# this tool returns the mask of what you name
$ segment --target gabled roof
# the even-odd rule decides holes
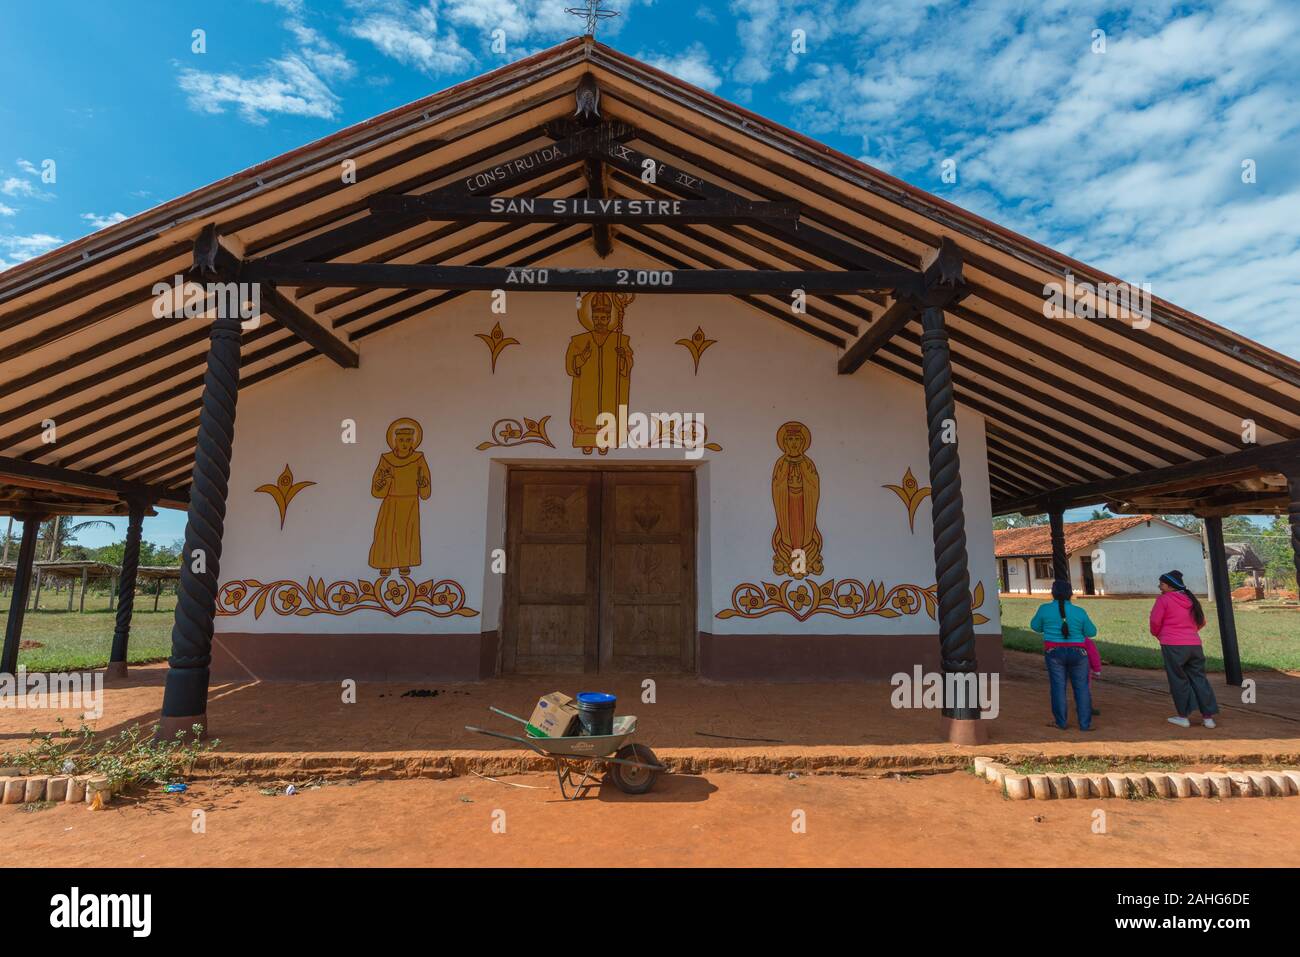
[[[1071,555],[1082,551],[1089,551],[1113,536],[1153,520],[1175,531],[1192,534],[1153,515],[1137,515],[1064,524],[1066,553]],[[1033,557],[1050,557],[1052,553],[1049,524],[994,530],[995,558]]]
[[[365,224],[371,195],[427,193],[553,144],[573,118],[577,83],[587,73],[597,81],[603,121],[625,126],[627,147],[673,165],[682,175],[650,185],[612,162],[598,167],[595,188],[625,198],[699,197],[701,185],[749,200],[795,202],[801,208],[797,235],[755,225],[625,225],[614,231],[612,264],[626,251],[676,269],[839,270],[861,254],[917,270],[946,237],[961,248],[970,295],[947,311],[957,400],[985,417],[993,508],[1039,510],[1048,495],[1128,502],[1146,485],[1205,494],[1207,461],[1220,498],[1232,508],[1281,508],[1273,451],[1300,455],[1300,364],[1157,298],[1148,330],[1114,319],[1045,320],[1042,311],[1045,282],[1114,280],[1104,274],[588,38],[575,40],[326,137],[0,273],[0,483],[0,509],[53,475],[65,495],[73,473],[102,479],[114,494],[165,488],[164,504],[184,503],[193,456],[207,335],[203,323],[154,319],[152,286],[190,268],[200,231],[211,224],[249,259],[283,252],[344,225]],[[497,223],[420,221],[315,261],[529,265],[594,240],[594,229],[582,223]],[[291,290],[291,300],[350,352],[371,335],[464,294],[458,291],[302,287]],[[799,317],[779,295],[738,295],[765,321],[783,321],[826,343],[829,359],[862,354],[853,345],[880,323],[892,303],[884,294],[816,295]],[[322,357],[315,346],[281,323],[270,321],[244,336],[242,390]],[[511,195],[582,197],[592,187],[586,156],[509,189]],[[868,361],[913,382],[920,382],[920,331],[913,321],[883,343]],[[1258,429],[1250,462],[1237,468],[1243,418]],[[43,443],[40,424],[48,417],[60,423],[59,442]],[[356,162],[356,183],[342,183],[342,161]]]

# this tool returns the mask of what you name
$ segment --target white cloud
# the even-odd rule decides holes
[[[0,193],[12,197],[36,197],[40,192],[34,187],[30,181],[11,176],[0,181]]]
[[[90,224],[95,230],[99,230],[122,221],[128,218],[126,215],[120,212],[114,212],[105,216],[93,213],[82,213],[80,218]]]
[[[186,68],[182,71],[178,80],[181,89],[187,93],[190,106],[197,111],[214,114],[224,113],[227,107],[235,107],[244,119],[258,125],[267,123],[267,113],[281,113],[327,119],[334,119],[339,113],[339,99],[304,60],[295,55],[269,62],[267,72],[258,77],[248,78],[231,73],[209,73]]]
[[[339,113],[340,100],[328,84],[352,79],[357,73],[356,67],[341,48],[297,17],[303,12],[303,5],[295,0],[265,0],[294,15],[283,24],[295,41],[294,49],[282,57],[268,61],[258,75],[248,76],[232,72],[211,72],[188,68],[181,70],[177,83],[187,95],[190,107],[199,112],[220,114],[233,106],[246,121],[259,125],[267,122],[267,114],[278,113],[334,120]]]
[[[1162,0],[939,0],[895,5],[843,0],[827,3],[822,16],[845,32],[811,45],[797,81],[779,94],[791,108],[791,125],[817,135],[832,132],[860,140],[863,158],[1096,267],[1134,281],[1151,283],[1156,294],[1292,355],[1300,355],[1300,159],[1300,8],[1287,0],[1195,0],[1181,5]],[[776,75],[775,51],[797,3],[792,0],[735,0],[742,48],[749,52],[736,71],[754,83]],[[957,159],[958,183],[942,184],[936,174],[943,158]],[[1107,31],[1106,53],[1092,53],[1092,32],[1100,23]],[[1258,183],[1241,182],[1241,163],[1250,158],[1258,165]]]
[[[473,55],[462,46],[454,29],[439,29],[436,4],[430,3],[413,8],[399,0],[380,2],[353,3],[360,15],[345,28],[351,35],[370,42],[381,53],[404,65],[416,68],[430,75],[436,75],[464,69],[475,61]]]
[[[14,208],[1,203],[0,203],[0,216],[15,216],[18,211]]]
[[[637,58],[643,60],[653,66],[698,87],[711,91],[715,90],[723,81],[711,64],[709,54],[702,44],[697,42],[684,52],[674,55],[638,54]]]
[[[63,240],[57,236],[42,233],[21,236],[0,234],[0,271],[42,254],[63,244]]]
[[[40,176],[40,170],[30,161],[22,158],[18,158],[15,163],[22,171],[34,176]]]

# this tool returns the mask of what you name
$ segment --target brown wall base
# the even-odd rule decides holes
[[[830,682],[887,679],[897,672],[911,673],[914,666],[920,664],[925,671],[940,671],[939,641],[937,636],[827,635],[716,635],[700,632],[700,677],[720,681],[748,681]],[[1001,635],[976,635],[976,653],[979,672],[1001,672],[1003,665]]]
[[[466,634],[219,634],[214,637],[211,670],[213,681],[244,680],[339,681],[349,678],[360,681],[478,681],[494,675],[498,636],[496,631]]]

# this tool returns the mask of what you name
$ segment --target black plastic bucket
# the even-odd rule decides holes
[[[613,719],[615,714],[616,696],[599,692],[580,692],[577,697],[577,708],[583,735],[612,735]]]

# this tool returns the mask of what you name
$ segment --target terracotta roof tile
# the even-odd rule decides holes
[[[1138,515],[1071,523],[1065,523],[1064,528],[1067,554],[1089,550],[1111,536],[1157,518],[1150,515]],[[1043,524],[1021,528],[994,531],[995,553],[996,558],[1025,557],[1050,557],[1052,553],[1050,537],[1050,525]]]

